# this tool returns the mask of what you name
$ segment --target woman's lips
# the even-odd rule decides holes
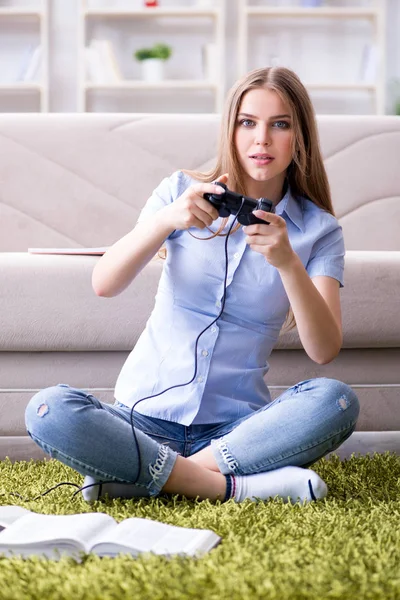
[[[264,166],[270,164],[274,159],[273,157],[266,155],[253,155],[249,158],[258,166]]]

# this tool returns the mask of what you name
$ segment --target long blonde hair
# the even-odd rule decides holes
[[[229,189],[242,194],[246,194],[244,173],[238,158],[234,138],[238,113],[244,96],[250,89],[265,88],[276,92],[291,110],[294,131],[291,164],[287,171],[287,178],[293,198],[304,197],[334,216],[329,185],[320,148],[315,113],[308,92],[296,74],[286,67],[267,67],[253,70],[236,82],[229,92],[222,116],[216,165],[211,171],[205,173],[188,170],[183,171],[200,182],[212,182],[225,173],[229,173]],[[290,308],[283,330],[292,329],[295,325],[293,313]],[[228,219],[223,219],[220,227],[211,237],[222,234]]]

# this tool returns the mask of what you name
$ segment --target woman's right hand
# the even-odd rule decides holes
[[[224,192],[223,188],[213,183],[196,183],[188,188],[177,200],[158,213],[163,213],[162,218],[164,222],[168,221],[172,230],[185,230],[194,227],[201,229],[211,225],[219,216],[218,210],[207,200],[202,195],[206,193],[219,194]],[[228,180],[228,175],[224,174],[215,180],[226,184]]]

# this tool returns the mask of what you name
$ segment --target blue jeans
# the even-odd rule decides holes
[[[244,475],[272,470],[290,465],[308,467],[341,444],[354,431],[359,413],[359,403],[356,395],[348,385],[332,379],[319,378],[303,381],[288,389],[275,400],[249,415],[232,422],[187,426],[135,413],[133,417],[137,445],[133,436],[130,418],[131,409],[117,402],[113,405],[103,403],[85,391],[62,384],[42,390],[33,397],[27,406],[25,420],[29,435],[45,452],[81,473],[99,480],[126,483],[134,482],[143,488],[143,496],[155,496],[161,491],[172,470],[178,454],[187,457],[210,445],[221,473]]]

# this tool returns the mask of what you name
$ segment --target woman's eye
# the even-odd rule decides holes
[[[249,119],[242,119],[240,122],[240,124],[246,127],[250,127],[255,125],[254,121],[253,121]]]
[[[285,129],[290,127],[289,123],[285,121],[277,121],[273,123],[274,128],[275,127]]]

